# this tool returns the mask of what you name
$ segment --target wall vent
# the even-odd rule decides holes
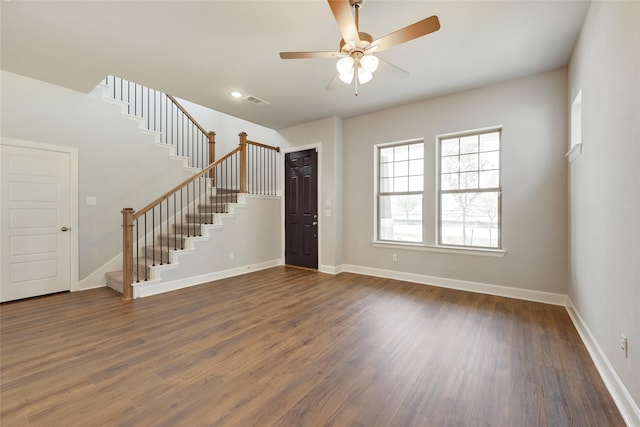
[[[250,95],[246,97],[247,100],[257,105],[270,105],[270,103],[264,100],[254,96]]]

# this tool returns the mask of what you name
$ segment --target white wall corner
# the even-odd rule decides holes
[[[343,272],[343,265],[332,266],[326,265],[320,265],[318,271],[322,273],[331,274],[335,275]]]
[[[604,383],[618,408],[623,418],[628,426],[640,426],[640,409],[633,399],[631,395],[622,382],[600,346],[578,312],[571,299],[567,296],[567,302],[566,309],[601,377]]]

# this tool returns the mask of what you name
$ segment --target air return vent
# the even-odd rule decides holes
[[[257,105],[269,105],[270,103],[264,100],[254,96],[250,95],[246,97],[247,100]]]

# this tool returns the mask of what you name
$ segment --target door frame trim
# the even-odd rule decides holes
[[[285,232],[286,212],[285,187],[286,183],[284,177],[286,170],[286,154],[296,152],[303,151],[311,149],[315,149],[317,153],[317,195],[318,217],[318,267],[317,271],[321,271],[322,262],[323,222],[321,220],[321,203],[323,191],[322,190],[323,185],[322,176],[322,142],[298,146],[294,146],[282,149],[282,178],[283,182],[281,204],[281,217],[283,220],[281,230],[281,250],[283,265],[285,261],[285,255],[286,243]]]
[[[79,287],[79,244],[78,221],[78,175],[78,150],[76,147],[62,146],[53,144],[2,137],[0,139],[0,145],[64,153],[69,154],[69,164],[70,204],[69,208],[70,216],[70,225],[71,229],[69,231],[71,235],[70,242],[70,292],[81,290]]]

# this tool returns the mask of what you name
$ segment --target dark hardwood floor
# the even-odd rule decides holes
[[[542,304],[344,273],[336,276],[287,267],[280,267],[130,302],[106,288],[82,292],[59,294],[1,305],[1,362],[0,419],[3,426],[202,426],[206,425],[251,426],[621,426],[625,425],[563,307]]]

